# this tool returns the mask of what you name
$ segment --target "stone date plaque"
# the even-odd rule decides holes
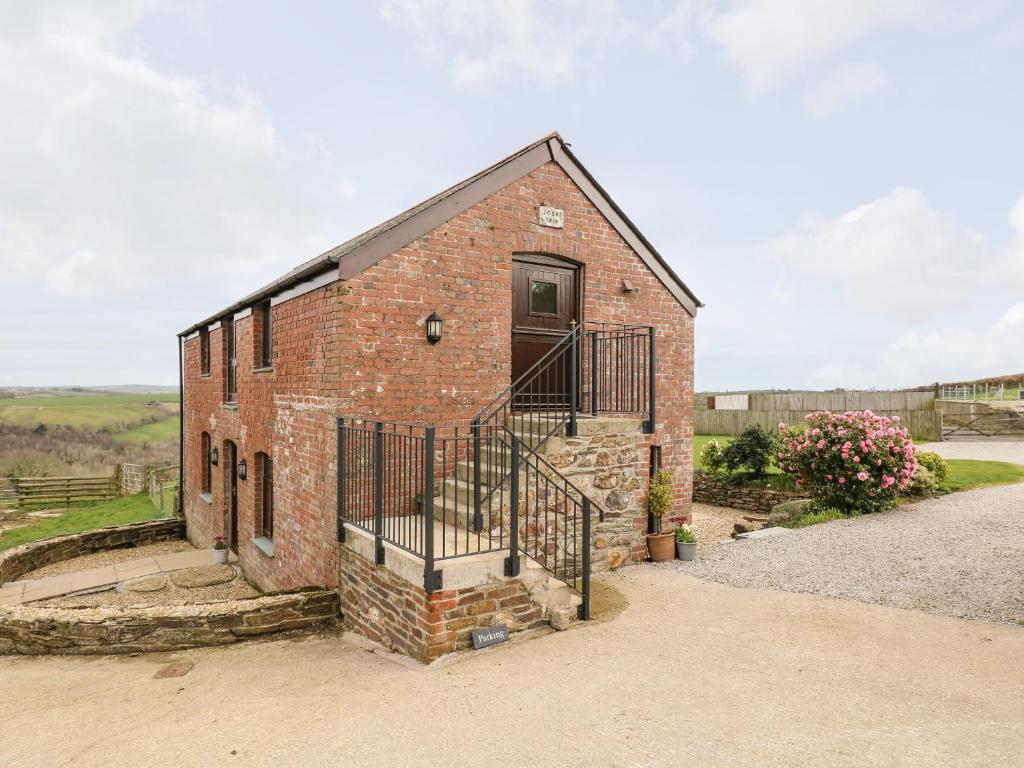
[[[538,221],[540,225],[548,227],[559,228],[564,228],[564,210],[545,206],[539,206],[538,213]]]
[[[508,641],[510,636],[507,624],[500,624],[493,627],[481,629],[472,630],[472,640],[474,649],[480,649],[503,642]]]

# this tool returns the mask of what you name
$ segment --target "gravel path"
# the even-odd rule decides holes
[[[814,526],[773,538],[734,542],[703,551],[697,562],[673,562],[659,567],[676,569],[704,579],[734,586],[819,594],[975,620],[1011,623],[1024,619],[1024,483],[957,493],[876,514]]]

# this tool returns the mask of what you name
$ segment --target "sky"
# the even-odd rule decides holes
[[[177,333],[288,270],[556,129],[705,305],[695,322],[697,389],[897,387],[1024,371],[1024,6],[1012,0],[676,0],[660,2],[581,0],[183,1],[103,0],[0,4],[0,385],[176,384]]]

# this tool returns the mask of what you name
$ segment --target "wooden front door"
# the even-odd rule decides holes
[[[229,548],[237,554],[238,548],[238,479],[237,448],[233,442],[228,441],[224,445],[228,488],[226,496],[228,505],[228,540]]]
[[[513,261],[512,344],[512,382],[517,382],[578,322],[578,268],[550,257],[537,256],[517,258]],[[517,394],[518,405],[525,407],[543,407],[566,404],[568,400],[568,355],[564,355],[563,364],[554,365],[527,382]]]

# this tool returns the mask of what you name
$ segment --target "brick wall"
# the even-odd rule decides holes
[[[511,294],[512,256],[518,252],[544,252],[582,263],[584,320],[655,324],[657,328],[657,433],[639,438],[637,473],[645,482],[648,445],[662,445],[664,465],[676,471],[677,516],[688,516],[691,494],[693,319],[556,164],[548,163],[344,283],[334,283],[272,307],[274,347],[273,371],[257,371],[252,315],[237,320],[238,408],[223,407],[223,330],[210,333],[212,375],[199,377],[199,337],[186,342],[186,502],[191,540],[203,546],[226,530],[223,463],[216,469],[211,500],[200,499],[200,433],[208,430],[224,456],[223,442],[232,439],[251,466],[258,450],[272,455],[275,463],[275,557],[269,558],[250,544],[257,515],[252,479],[239,485],[240,560],[259,585],[274,589],[337,582],[339,562],[334,532],[334,413],[411,421],[465,423],[510,383]],[[565,209],[565,229],[556,231],[535,224],[537,208],[541,203]],[[445,318],[444,339],[435,347],[426,342],[423,321],[434,310]],[[629,280],[639,291],[623,294],[622,280]]]
[[[518,580],[499,581],[453,590],[440,591],[427,595],[421,585],[412,583],[386,567],[379,567],[347,546],[342,548],[343,581],[339,588],[341,610],[345,624],[384,646],[426,662],[448,653],[471,646],[471,630],[506,623],[513,633],[546,625],[541,608],[533,604],[524,585]]]

